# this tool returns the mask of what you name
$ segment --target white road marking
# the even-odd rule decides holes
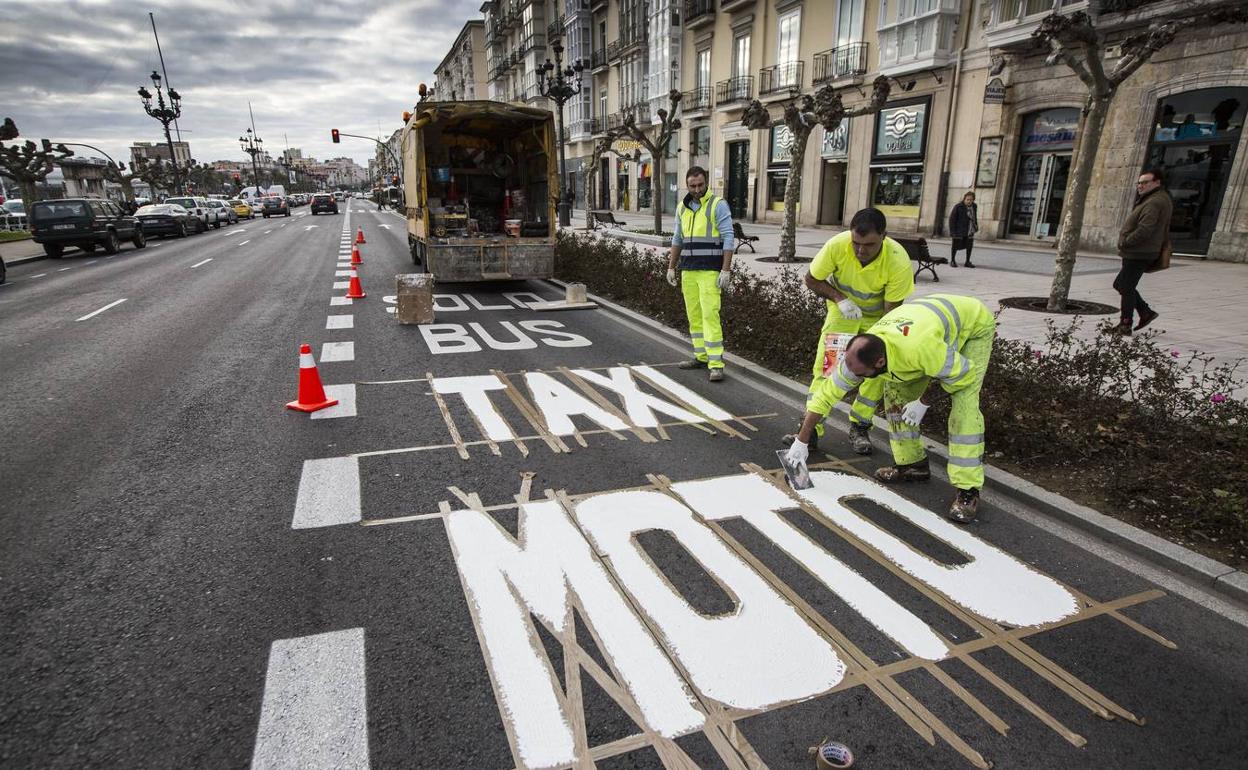
[[[284,227],[287,226],[288,223],[285,223],[281,224],[279,229]]]
[[[78,321],[85,321],[101,313],[128,300],[124,298],[115,301],[75,320]]]
[[[270,229],[264,231],[263,234],[268,234],[272,232],[274,230]]]
[[[353,299],[341,296],[337,296],[335,297],[331,297],[330,304],[331,306],[350,305],[352,304],[352,300]]]
[[[339,314],[327,316],[326,329],[349,329],[353,328],[353,314]]]
[[[250,240],[246,240],[246,241],[241,242],[237,245],[240,246],[245,245],[250,242]]]
[[[57,272],[62,272],[67,271],[73,269],[73,267],[65,267],[57,270]]]
[[[336,768],[369,768],[365,649],[363,628],[353,628],[314,635],[275,641],[271,647],[261,712],[251,766],[252,770],[274,770],[280,768],[307,768],[313,770]]]
[[[385,223],[377,225],[380,227],[388,230],[391,226],[388,224],[383,224]]]
[[[31,280],[40,278],[44,277],[48,275],[47,273],[42,273],[36,275],[30,276]]]
[[[349,270],[336,270],[335,273],[335,277],[350,277],[353,271]]]
[[[196,268],[209,262],[213,261],[212,258],[207,258],[191,266],[192,269]]]
[[[349,268],[351,264],[349,260],[347,261],[342,261],[337,263],[335,267],[342,268]]]
[[[352,384],[345,384],[341,385],[328,385],[324,386],[327,398],[339,400],[339,404],[311,413],[310,418],[315,419],[328,419],[357,416],[356,399],[356,386]]]
[[[89,265],[95,263],[97,260],[92,259],[82,264],[87,265]]]
[[[307,225],[304,227],[305,231],[315,228],[320,227],[317,225],[313,224],[311,225]]]
[[[355,357],[354,354],[354,341],[339,341],[337,342],[327,342],[323,344],[319,359],[319,363],[346,361],[353,361]]]
[[[332,289],[337,290],[345,289],[349,288],[349,281],[337,281],[332,284]]]

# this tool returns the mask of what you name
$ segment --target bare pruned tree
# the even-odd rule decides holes
[[[795,234],[798,203],[800,199],[804,157],[810,135],[816,125],[822,125],[826,132],[835,131],[845,118],[878,112],[888,99],[891,89],[888,77],[880,76],[873,81],[871,97],[862,105],[849,109],[844,108],[841,93],[825,85],[813,95],[805,94],[785,103],[783,117],[778,122],[772,119],[767,109],[756,99],[751,101],[743,111],[742,124],[755,130],[770,129],[779,122],[786,126],[792,137],[789,172],[785,190],[783,223],[778,258],[780,262],[793,262],[796,258]]]
[[[613,128],[606,131],[602,136],[595,140],[591,156],[591,161],[584,175],[586,210],[586,229],[591,229],[593,225],[592,208],[591,201],[595,200],[594,196],[599,170],[599,161],[604,155],[611,154],[622,160],[640,161],[639,149],[630,154],[623,153],[614,148],[614,143],[624,136],[621,128]],[[606,208],[606,201],[598,200],[598,208]]]
[[[1179,4],[1184,9],[1175,15],[1154,20],[1146,30],[1129,36],[1121,42],[1121,56],[1111,68],[1105,68],[1105,34],[1097,28],[1095,19],[1082,11],[1066,15],[1055,13],[1043,19],[1032,36],[1037,46],[1049,52],[1047,64],[1063,63],[1077,76],[1086,88],[1080,131],[1065,198],[1058,237],[1056,263],[1048,304],[1049,311],[1065,310],[1077,254],[1091,179],[1105,123],[1111,103],[1121,84],[1183,30],[1190,27],[1208,28],[1219,24],[1248,22],[1248,8],[1237,2],[1215,7]]]
[[[650,154],[654,164],[652,175],[653,182],[652,205],[654,220],[654,234],[661,234],[664,197],[662,187],[664,176],[665,157],[671,139],[681,127],[681,120],[675,116],[683,94],[676,90],[670,90],[668,96],[670,107],[657,109],[656,114],[660,119],[659,124],[642,126],[637,124],[636,115],[632,112],[625,113],[622,120],[622,126],[619,130],[620,136],[626,136],[637,140]]]
[[[0,129],[0,168],[19,185],[26,210],[30,211],[32,205],[38,198],[38,183],[46,178],[58,160],[73,156],[72,152],[62,144],[52,145],[48,139],[42,139],[39,144],[28,140],[21,144],[4,144],[17,138],[21,134],[12,118],[6,118]]]

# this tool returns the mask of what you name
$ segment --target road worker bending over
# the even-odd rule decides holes
[[[805,464],[815,427],[847,392],[873,378],[883,383],[886,414],[890,424],[890,443],[895,465],[878,469],[874,477],[884,483],[927,481],[931,474],[918,429],[938,386],[953,397],[948,424],[949,478],[958,491],[947,516],[959,524],[974,521],[983,482],[984,420],[978,402],[995,335],[995,319],[983,302],[971,297],[939,294],[922,297],[888,312],[865,333],[852,338],[836,369],[809,398],[801,430],[785,455],[792,464]]]
[[[908,252],[897,242],[886,236],[886,217],[877,208],[859,210],[851,219],[849,230],[830,238],[815,257],[803,281],[810,290],[826,300],[827,312],[819,337],[809,392],[813,395],[820,388],[820,383],[834,371],[843,348],[837,347],[852,336],[867,331],[887,312],[900,305],[915,290]],[[872,445],[868,434],[883,391],[883,381],[867,379],[858,389],[849,416],[851,446],[856,453],[866,455],[872,453]],[[816,426],[812,445],[816,447],[825,429],[821,420]]]
[[[694,354],[693,358],[679,364],[682,369],[709,368],[709,381],[718,382],[724,380],[723,333],[720,321],[721,294],[728,286],[735,242],[730,209],[727,202],[709,191],[706,170],[695,165],[688,170],[686,180],[689,193],[677,207],[675,226],[671,243],[666,278],[671,286],[681,286]],[[676,270],[679,259],[679,278]]]

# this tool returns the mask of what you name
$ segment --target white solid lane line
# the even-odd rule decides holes
[[[201,261],[191,266],[191,269],[196,268],[209,262],[213,261],[211,257]]]
[[[109,309],[127,301],[128,299],[124,298],[115,301],[75,320],[78,321],[85,321]]]

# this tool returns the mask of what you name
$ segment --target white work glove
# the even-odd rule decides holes
[[[805,464],[809,456],[809,449],[807,444],[799,440],[795,437],[789,449],[786,451],[785,458],[787,462],[793,465],[798,465]]]
[[[836,303],[839,309],[842,317],[847,320],[859,320],[863,316],[861,308],[850,299],[846,298]]]
[[[730,281],[730,271],[724,270],[720,270],[717,282],[718,288],[722,291],[727,289]]]
[[[669,268],[666,272],[666,280],[672,287],[676,287],[678,284],[677,275],[675,270]]]
[[[901,413],[901,421],[907,424],[918,426],[921,422],[929,406],[917,399],[906,404]]]

